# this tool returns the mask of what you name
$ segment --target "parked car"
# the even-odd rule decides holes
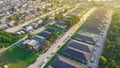
[[[43,67],[41,66],[45,63],[43,62],[41,63],[40,63],[39,67]]]
[[[93,63],[95,61],[95,57],[93,55],[91,58],[91,61],[89,62]]]
[[[97,51],[99,49],[96,47],[95,46],[94,51]]]
[[[48,61],[47,57],[44,61],[46,63]]]
[[[60,48],[60,44],[59,46],[56,47],[59,48]]]

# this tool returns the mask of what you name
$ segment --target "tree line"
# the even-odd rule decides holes
[[[3,31],[0,31],[0,48],[6,47],[14,43],[19,40],[19,39],[23,37],[24,36],[19,36],[14,34]]]

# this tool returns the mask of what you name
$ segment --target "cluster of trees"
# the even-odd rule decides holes
[[[63,13],[60,13],[55,15],[55,20],[58,21],[64,18]]]
[[[70,9],[66,8],[64,8],[66,9],[61,13],[65,13]]]
[[[8,18],[10,21],[13,20],[15,21],[16,20],[20,18],[21,16],[21,14],[17,14],[13,15]]]
[[[37,7],[37,11],[41,11],[41,8]]]
[[[51,42],[55,41],[58,37],[57,33],[53,32],[54,33],[51,33],[50,43]]]
[[[0,31],[0,48],[9,46],[10,45],[17,41],[21,38],[24,36],[19,36],[14,34],[5,32],[6,31]]]
[[[118,10],[117,8],[114,12],[112,22],[110,26],[110,29],[109,29],[107,38],[106,38],[104,50],[102,54],[102,55],[104,58],[104,60],[103,59],[101,60],[100,58],[99,62],[100,60],[99,64],[99,68],[120,68],[120,58],[119,60],[120,56],[120,33],[119,35],[120,31],[120,7]],[[106,61],[103,61],[105,60],[106,58]]]
[[[71,16],[66,19],[66,24],[67,22],[68,26],[72,26],[77,23],[79,22],[80,18],[80,17],[76,15],[73,15]]]
[[[43,43],[48,47],[50,47],[51,42],[48,40],[47,40]]]
[[[51,34],[50,39],[45,41],[44,44],[48,47],[50,47],[50,44],[55,41],[58,37],[58,34],[54,32],[52,33]]]

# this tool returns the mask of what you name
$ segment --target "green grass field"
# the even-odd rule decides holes
[[[56,29],[61,31],[62,30],[64,29],[62,28],[61,28],[55,25],[47,25],[46,28],[51,28]]]
[[[7,65],[8,65],[8,68],[27,68],[27,66],[33,62],[37,57],[36,55],[32,54],[32,53],[25,50],[21,48],[15,46],[11,48],[4,52],[5,53],[0,54],[0,66]]]

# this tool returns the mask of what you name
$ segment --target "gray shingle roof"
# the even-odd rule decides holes
[[[91,52],[88,46],[84,44],[75,42],[76,41],[72,41],[66,45],[68,46],[76,49],[90,53]]]
[[[63,49],[61,53],[66,55],[72,58],[74,58],[83,62],[87,62],[87,60],[84,54],[85,53],[79,52],[77,51],[69,48],[65,48],[64,51]]]
[[[58,58],[54,60],[51,64],[52,67],[57,68],[77,68],[63,61]]]
[[[89,33],[86,32],[82,33],[83,32],[76,34],[74,38],[77,40],[79,40],[87,43],[94,44],[96,43],[98,39],[96,35]]]

